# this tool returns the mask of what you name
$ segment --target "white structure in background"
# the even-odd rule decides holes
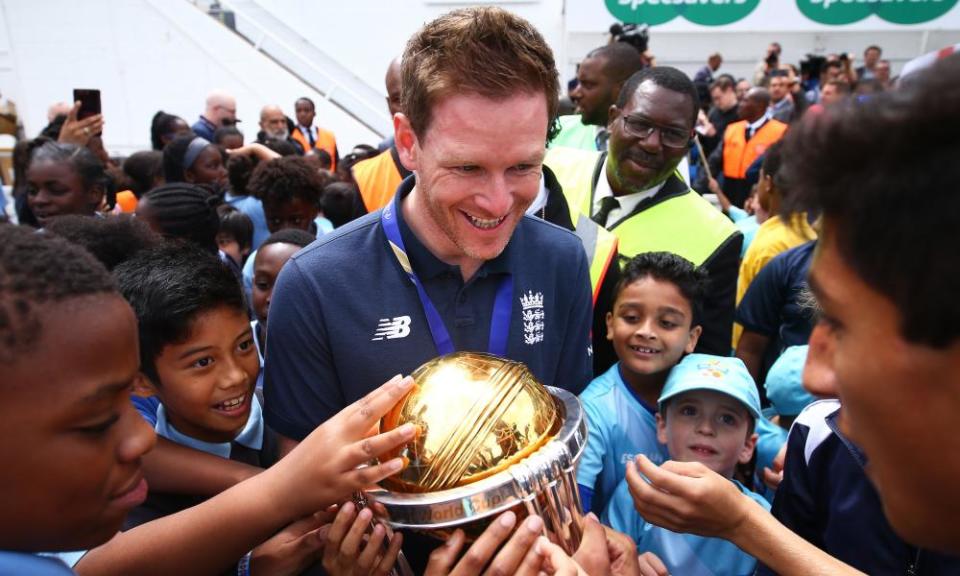
[[[100,88],[105,122],[104,143],[113,154],[124,155],[150,146],[149,131],[151,116],[159,109],[181,116],[191,125],[203,110],[205,95],[213,89],[223,89],[237,96],[239,128],[250,142],[257,134],[260,107],[276,102],[293,118],[295,99],[306,94],[317,102],[317,122],[336,133],[341,154],[348,152],[355,143],[378,143],[381,136],[324,99],[292,73],[287,71],[189,1],[175,0],[0,0],[0,91],[16,102],[28,136],[35,136],[46,124],[46,108],[53,102],[71,100],[73,88]]]
[[[807,53],[853,52],[859,59],[866,45],[879,44],[897,72],[904,62],[929,51],[960,42],[960,7],[957,0],[915,0],[900,2],[816,0],[743,0],[686,2],[682,14],[674,4],[647,0],[402,0],[220,0],[222,8],[236,12],[237,35],[205,13],[212,0],[0,0],[0,93],[16,101],[29,137],[45,126],[47,105],[70,98],[72,88],[100,88],[106,120],[105,141],[110,151],[121,155],[149,147],[149,121],[158,108],[181,116],[192,124],[202,109],[205,94],[216,87],[236,94],[242,130],[249,141],[256,135],[259,109],[263,104],[278,103],[292,117],[294,99],[305,94],[317,101],[317,122],[336,133],[341,155],[358,143],[376,144],[389,129],[382,79],[390,59],[401,53],[408,37],[425,22],[453,8],[479,4],[500,5],[532,21],[555,50],[563,84],[575,75],[575,66],[589,50],[606,42],[608,27],[625,11],[659,15],[664,22],[651,26],[650,48],[660,64],[674,65],[692,74],[714,50],[724,54],[723,72],[748,77],[772,40],[783,44],[782,62],[797,62]],[[896,22],[931,12],[939,15],[914,24],[895,24],[873,13],[882,10]],[[726,19],[730,21],[718,26],[694,23]]]

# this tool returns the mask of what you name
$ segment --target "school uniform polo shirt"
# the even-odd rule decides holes
[[[185,434],[177,430],[169,421],[166,414],[166,408],[161,404],[158,409],[155,430],[158,436],[166,438],[173,442],[226,459],[230,459],[233,444],[235,443],[255,451],[262,450],[265,431],[260,403],[255,395],[249,399],[252,403],[248,419],[244,427],[231,442],[224,442],[220,443],[203,441]]]
[[[625,478],[626,463],[641,453],[657,465],[670,459],[667,447],[658,441],[655,414],[658,407],[645,404],[623,379],[619,362],[606,372],[592,381],[580,397],[588,422],[588,441],[578,464],[577,481],[585,509],[600,515],[610,503],[613,493]],[[769,467],[787,439],[787,432],[764,417],[755,421],[755,431],[758,436],[756,449],[757,475],[753,483],[758,486],[762,485],[760,476],[764,467]]]
[[[389,248],[378,211],[343,226],[293,256],[281,271],[271,302],[264,381],[266,422],[276,432],[300,441],[318,425],[397,374],[408,374],[438,354],[416,289]],[[579,393],[590,379],[592,358],[590,349],[591,293],[586,257],[578,238],[572,233],[536,218],[523,217],[501,255],[484,263],[471,279],[464,283],[459,268],[440,261],[423,246],[404,221],[402,210],[395,210],[400,232],[413,268],[442,319],[457,351],[487,351],[494,297],[504,274],[511,274],[513,289],[506,357],[525,363],[540,382]],[[413,189],[415,178],[407,178],[396,192],[403,198]]]
[[[754,574],[757,563],[756,559],[729,541],[719,538],[711,538],[690,534],[674,532],[647,522],[635,509],[627,484],[624,480],[617,488],[602,519],[604,523],[634,539],[639,551],[651,551],[663,561],[670,574],[689,576],[748,576]],[[770,504],[759,495],[751,491],[735,480],[731,480],[741,492],[766,509],[770,509]]]
[[[880,497],[865,471],[867,459],[861,449],[841,433],[838,419],[841,409],[840,401],[829,399],[810,403],[799,415],[791,428],[784,465],[784,475],[773,504],[772,513],[783,525],[821,550],[863,572],[870,575],[909,574],[920,576],[943,576],[960,574],[960,557],[917,548],[904,541],[897,535],[884,513]],[[761,576],[769,576],[777,573],[761,564],[756,572]]]
[[[69,576],[75,574],[65,563],[56,558],[21,552],[0,550],[0,574],[40,576]]]
[[[744,329],[761,334],[779,342],[775,356],[779,356],[780,351],[790,346],[802,345],[808,342],[814,324],[813,313],[800,302],[802,294],[807,287],[807,278],[817,242],[811,241],[779,254],[766,266],[762,268],[748,289],[737,309],[736,320]]]
[[[588,429],[588,440],[577,467],[577,478],[585,510],[591,510],[599,516],[604,510],[615,489],[625,478],[626,464],[641,453],[656,464],[660,464],[669,458],[666,446],[658,441],[655,416],[657,407],[646,405],[623,379],[620,370],[621,363],[617,362],[614,366],[593,380],[580,396],[582,406],[587,417]]]

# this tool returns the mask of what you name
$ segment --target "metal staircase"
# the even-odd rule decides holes
[[[259,51],[312,88],[326,100],[336,106],[381,137],[392,133],[392,124],[385,105],[383,94],[364,81],[261,6],[254,0],[187,0],[216,19]]]

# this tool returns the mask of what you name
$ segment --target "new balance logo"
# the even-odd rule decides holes
[[[387,318],[380,319],[375,333],[371,341],[377,341],[385,339],[389,339],[404,338],[410,334],[411,316],[399,316],[401,317]]]

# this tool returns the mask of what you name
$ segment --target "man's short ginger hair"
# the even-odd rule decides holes
[[[555,131],[553,122],[558,110],[559,81],[553,53],[540,33],[527,21],[502,9],[494,7],[477,7],[452,11],[427,24],[409,40],[402,57],[402,107],[415,133],[422,138],[430,126],[433,108],[443,99],[456,94],[473,94],[492,99],[505,99],[520,93],[545,94],[551,133]]]

